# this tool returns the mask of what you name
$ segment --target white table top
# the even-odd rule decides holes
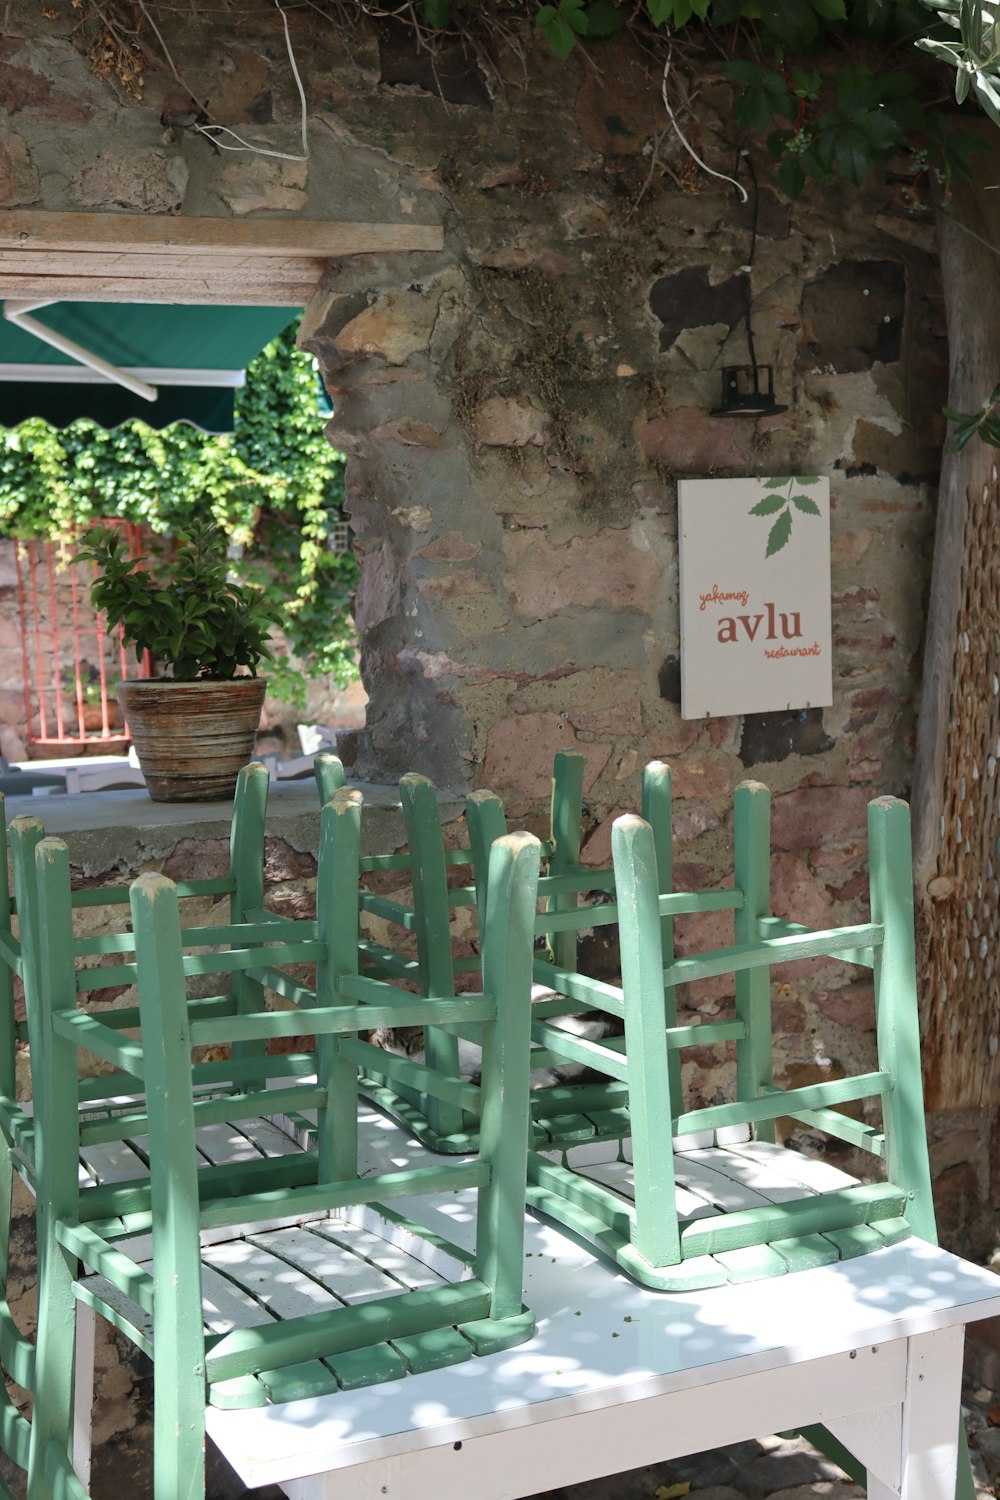
[[[657,1293],[638,1286],[556,1230],[529,1218],[526,1232],[525,1299],[536,1315],[537,1331],[531,1342],[486,1358],[364,1389],[261,1409],[207,1412],[208,1431],[247,1485],[275,1483],[504,1428],[512,1428],[713,1382],[723,1377],[735,1378],[1000,1314],[1000,1276],[914,1239],[847,1262],[771,1279],[680,1294]],[[394,1206],[459,1243],[470,1243],[472,1226],[470,1194],[395,1202]],[[398,1128],[372,1113],[362,1134],[370,1171],[409,1165],[420,1152]]]

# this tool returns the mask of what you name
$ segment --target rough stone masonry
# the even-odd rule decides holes
[[[58,3],[44,14],[14,3],[0,48],[0,204],[60,210],[442,222],[445,251],[333,261],[305,314],[302,341],[317,354],[336,405],[330,438],[348,454],[348,506],[363,569],[356,607],[370,707],[355,772],[383,782],[407,770],[425,771],[442,786],[493,785],[516,821],[542,818],[553,750],[577,747],[587,759],[588,860],[607,859],[611,818],[636,803],[641,765],[658,755],[675,769],[677,884],[711,884],[728,874],[731,789],[748,774],[766,781],[775,796],[775,909],[819,923],[858,920],[865,906],[864,807],[871,795],[907,790],[947,371],[932,226],[902,162],[868,189],[812,188],[794,205],[780,196],[766,158],[755,159],[757,204],[720,63],[702,58],[672,70],[672,108],[688,138],[714,170],[738,174],[752,201],[700,171],[682,147],[663,106],[661,66],[628,37],[565,64],[518,26],[481,57],[454,39],[429,53],[402,27],[289,12],[293,47],[309,105],[309,161],[221,150],[191,128],[191,103],[262,151],[298,152],[298,98],[277,15],[163,16],[149,42],[140,98],[108,68],[95,76],[76,9]],[[833,708],[692,722],[679,718],[676,479],[687,475],[819,472],[831,476],[835,699]],[[860,1062],[872,1039],[868,988],[837,973],[789,975],[777,1003],[782,1076],[799,1083]],[[782,412],[759,420],[718,418],[722,365],[747,363],[742,280],[756,207],[757,240],[750,280],[757,358],[773,367]],[[944,1223],[975,1236],[973,1206],[989,1200],[984,1134],[972,1117],[960,1152],[945,1118],[938,1158]],[[693,1062],[695,1093],[714,1094],[719,1056]],[[722,935],[706,920],[679,932],[680,947]],[[709,1013],[722,999],[705,984],[690,1004]]]
[[[873,795],[908,791],[948,357],[932,228],[904,160],[864,190],[812,187],[793,205],[778,192],[767,156],[732,126],[732,90],[717,59],[677,57],[669,85],[673,115],[711,168],[738,177],[752,201],[694,165],[664,110],[662,64],[628,36],[562,63],[517,22],[478,51],[454,38],[429,51],[391,22],[287,11],[310,118],[308,161],[222,150],[192,128],[194,106],[262,151],[299,152],[298,97],[277,12],[157,13],[160,39],[148,33],[141,93],[110,60],[98,75],[85,54],[95,17],[58,0],[44,10],[13,0],[0,46],[0,207],[209,216],[441,222],[442,253],[351,257],[331,264],[305,313],[301,341],[316,354],[336,405],[330,439],[347,454],[347,504],[363,569],[356,608],[370,709],[354,772],[381,783],[418,769],[450,789],[489,784],[505,797],[512,822],[543,823],[553,751],[573,747],[586,756],[587,860],[606,861],[612,817],[636,804],[642,764],[659,756],[674,768],[676,885],[713,886],[731,873],[731,791],[747,775],[766,781],[774,795],[774,910],[820,926],[861,920],[866,910],[865,804]],[[680,476],[824,473],[831,477],[835,701],[832,708],[691,722],[680,719],[676,481]],[[775,1000],[780,1082],[835,1077],[873,1056],[872,994],[866,980],[806,963],[786,972]],[[929,1122],[943,1237],[956,1250],[985,1250],[991,1230],[990,1132],[980,1114],[942,1111]],[[749,281],[757,359],[774,367],[776,396],[788,410],[759,420],[718,418],[722,366],[747,364],[744,285],[755,216],[758,236]],[[691,1100],[715,1098],[728,1065],[724,1049],[695,1051],[685,1074]],[[726,918],[678,923],[678,951],[727,938]],[[691,1017],[715,1014],[726,998],[710,981],[682,1000]]]

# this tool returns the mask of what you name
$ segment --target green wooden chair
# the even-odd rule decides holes
[[[445,849],[434,785],[422,775],[403,776],[399,789],[408,845],[405,853],[362,858],[362,874],[399,872],[413,887],[409,902],[361,889],[361,910],[411,938],[411,952],[394,943],[361,939],[361,960],[365,972],[410,983],[430,997],[454,996],[464,974],[476,971],[478,958],[454,954],[450,915],[457,909],[476,906],[481,921],[488,873],[489,848],[507,830],[501,803],[490,793],[474,793],[468,804],[469,847]],[[544,912],[535,922],[538,941],[548,943],[549,970],[537,963],[532,1014],[555,1018],[589,1006],[567,1001],[551,977],[558,969],[575,972],[580,931],[614,919],[614,907],[578,904],[582,893],[613,893],[613,871],[583,867],[580,856],[585,760],[579,752],[558,752],[554,760],[549,839],[541,846],[548,868],[540,883]],[[365,1095],[384,1111],[402,1120],[429,1149],[454,1154],[476,1148],[477,1114],[397,1081],[391,1052],[361,1080]],[[597,1082],[582,1093],[579,1085],[532,1088],[535,1139],[569,1141],[622,1129],[615,1111],[623,1104],[624,1092],[616,1083]],[[422,1057],[432,1072],[460,1081],[478,1070],[478,1040],[474,1026],[446,1033],[430,1025],[422,1031]],[[656,762],[644,772],[643,808],[664,833],[669,877],[670,815],[669,771]],[[316,757],[315,772],[322,799],[344,784],[342,765],[330,754]],[[536,1085],[542,1070],[566,1061],[538,1046],[533,1053]],[[457,884],[453,875],[464,866],[474,880]]]
[[[615,822],[613,844],[622,955],[620,1006],[625,1036],[603,1049],[568,1045],[628,1089],[630,1134],[615,1145],[600,1141],[530,1156],[528,1203],[537,1214],[556,1220],[646,1286],[675,1291],[768,1277],[860,1256],[911,1236],[937,1243],[923,1106],[915,961],[909,808],[896,798],[879,798],[868,805],[870,921],[855,926],[818,931],[769,915],[769,792],[760,783],[745,783],[735,796],[733,887],[695,897],[664,893],[660,840],[650,823],[630,815]],[[776,1089],[772,1080],[770,979],[782,964],[818,956],[871,969],[874,978],[877,1067],[869,1073],[796,1088]],[[735,1097],[731,1103],[685,1111],[674,1065],[685,1047],[728,1041],[736,1046]],[[860,1181],[828,1163],[775,1143],[775,1121],[782,1116],[870,1155],[879,1181]],[[675,959],[664,924],[681,910],[734,910],[734,946]],[[734,1018],[678,1027],[673,997],[676,986],[729,973],[735,976]],[[802,1432],[863,1485],[864,1469],[824,1426]],[[973,1500],[976,1494],[963,1428],[956,1500]],[[839,1105],[877,1100],[879,1123],[852,1118]],[[536,1040],[568,1047],[545,1023],[532,1029]]]
[[[533,1069],[558,1070],[574,1063],[583,1075],[578,1079],[536,1086],[531,1093],[536,1142],[565,1147],[585,1141],[616,1140],[629,1132],[628,1093],[624,1082],[614,1077],[594,1077],[588,1053],[602,1029],[585,1024],[601,1017],[622,1017],[616,986],[589,974],[579,946],[582,933],[618,924],[615,869],[583,867],[580,854],[580,815],[583,799],[583,756],[569,751],[556,756],[551,817],[551,852],[546,873],[539,881],[540,907],[536,920],[533,1005]],[[657,867],[660,893],[670,893],[672,873],[672,806],[670,769],[656,760],[643,769],[641,808],[652,829],[659,858]],[[466,802],[478,900],[488,899],[488,848],[507,828],[502,801],[491,791],[477,791]],[[665,951],[672,954],[673,916],[717,904],[714,892],[676,895],[659,925]],[[669,1023],[677,1018],[672,991],[664,996],[664,1017]],[[671,1080],[679,1090],[679,1060],[670,1058]]]
[[[44,1043],[37,1026],[45,955],[55,948],[65,955],[74,980],[68,993],[74,1004],[100,1002],[106,989],[117,995],[135,971],[127,962],[133,939],[128,931],[78,936],[73,915],[100,907],[128,914],[128,886],[70,889],[68,865],[61,902],[43,923],[38,906],[34,855],[46,832],[37,818],[22,815],[10,824],[10,843],[14,896],[9,888],[6,840],[0,854],[0,1366],[21,1388],[35,1390],[35,1345],[16,1324],[6,1297],[13,1187],[17,1174],[36,1191],[39,1145],[32,1099],[17,1096],[17,1047],[27,1042],[33,1072]],[[125,1209],[148,1205],[149,1190],[143,1081],[128,1070],[76,1078],[73,1093],[80,1118],[81,1217],[105,1217],[109,1191]],[[202,1192],[217,1193],[232,1179],[253,1180],[259,1187],[315,1177],[315,1158],[310,1162],[297,1135],[268,1118],[233,1123],[220,1116],[199,1129]],[[264,830],[268,784],[266,767],[251,764],[239,775],[231,827],[229,876],[185,882],[175,888],[184,907],[227,898],[231,923],[239,925],[263,902]],[[31,1425],[0,1386],[0,1449],[22,1469],[27,1465]],[[251,1010],[263,1007],[263,990],[247,973],[235,971],[228,996],[192,1000],[192,1014],[212,1014],[220,1009]],[[201,1095],[222,1098],[245,1087],[237,1058],[201,1064],[196,1078]],[[103,1026],[124,1032],[140,1024],[136,1006],[104,1010]],[[276,1060],[277,1067],[306,1074],[315,1068],[312,1053],[298,1053]],[[15,1019],[14,976],[23,982],[26,1020]],[[218,930],[200,926],[187,933],[189,941],[211,944]],[[81,1387],[91,1366],[81,1360]],[[0,1496],[11,1494],[0,1479]]]
[[[451,913],[458,908],[476,906],[475,886],[449,879],[450,873],[465,866],[472,875],[472,852],[467,848],[445,849],[434,786],[426,777],[406,774],[398,784],[408,846],[404,853],[363,856],[360,862],[361,876],[398,874],[410,888],[409,902],[367,890],[362,882],[359,891],[360,910],[387,926],[391,941],[378,941],[367,935],[359,938],[359,954],[363,973],[409,984],[431,999],[454,997],[460,975],[473,975],[479,970],[479,957],[455,954],[451,933]],[[380,1108],[405,1122],[429,1148],[454,1155],[476,1148],[477,1114],[421,1089],[401,1083],[391,1063],[392,1053],[385,1053],[384,1065],[366,1070],[362,1078],[363,1094]],[[435,1073],[461,1081],[458,1037],[431,1024],[420,1028],[423,1059]],[[344,769],[336,756],[325,752],[315,757],[314,772],[322,804],[344,785]],[[410,934],[409,950],[401,942],[403,934]]]
[[[68,1330],[75,1302],[91,1305],[154,1359],[154,1500],[187,1500],[203,1494],[204,1404],[257,1405],[389,1379],[507,1347],[531,1336],[533,1323],[522,1302],[532,918],[539,863],[538,842],[526,833],[500,840],[491,857],[490,900],[483,941],[481,994],[435,1000],[358,973],[358,902],[361,794],[344,790],[323,809],[315,922],[281,926],[253,921],[222,935],[212,953],[186,953],[173,885],[161,876],[140,876],[131,892],[141,1031],[139,1041],[76,1008],[70,957],[55,949],[44,954],[42,979],[44,1042],[36,1090],[39,1149],[39,1351],[29,1481],[32,1500],[77,1500],[87,1492],[73,1473],[69,1452],[73,1373]],[[375,1026],[427,1018],[441,1028],[475,1019],[487,1041],[482,1089],[471,1090],[410,1063],[411,1083],[461,1107],[482,1105],[478,1155],[467,1160],[361,1177],[357,1159],[358,1076],[377,1051],[360,1037]],[[197,1131],[219,1113],[218,1101],[199,1097],[192,1048],[261,1044],[307,1027],[317,1036],[315,1078],[278,1077],[268,1096],[275,1112],[315,1116],[318,1173],[308,1184],[261,1190],[237,1184],[206,1198],[196,1164]],[[104,1192],[102,1221],[87,1212],[77,1170],[83,1127],[73,1102],[81,1048],[145,1083],[151,1197],[140,1203],[114,1189]],[[477,1245],[473,1256],[399,1216],[390,1200],[461,1188],[476,1189]],[[294,1002],[292,1011],[191,1011],[186,981],[204,974],[239,973]],[[40,921],[48,925],[66,921],[66,846],[46,839],[36,848]],[[260,1113],[257,1086],[274,1060],[254,1052],[258,1073],[242,1104],[247,1118]],[[316,986],[307,989],[287,966],[316,963]],[[238,1099],[226,1099],[226,1120],[241,1117]],[[399,1252],[401,1223],[410,1254]]]
[[[654,832],[641,818],[619,818],[612,835],[622,953],[622,985],[616,997],[602,993],[603,1004],[619,1006],[625,1036],[608,1044],[586,1045],[553,1036],[550,1026],[534,1026],[536,1039],[580,1055],[628,1089],[630,1134],[615,1149],[586,1147],[533,1155],[529,1168],[531,1205],[589,1239],[631,1275],[653,1288],[675,1290],[767,1276],[857,1255],[914,1234],[933,1241],[935,1232],[922,1102],[914,957],[908,808],[901,801],[879,798],[869,808],[871,921],[856,926],[817,931],[769,915],[769,792],[759,783],[740,786],[735,797],[735,880],[730,889],[697,898],[694,908],[734,910],[736,945],[679,959],[664,950],[662,921],[679,907],[676,895],[661,895]],[[866,967],[874,972],[878,1065],[870,1073],[781,1090],[772,1083],[770,981],[784,963],[816,956]],[[686,1047],[735,1042],[736,1072],[733,1102],[686,1111],[669,1062]],[[782,1116],[859,1148],[883,1165],[884,1181],[859,1183],[836,1167],[774,1144],[774,1122]],[[735,975],[734,1017],[677,1027],[672,997],[677,985],[725,974]],[[877,1100],[881,1117],[877,1124],[851,1118],[838,1105]]]

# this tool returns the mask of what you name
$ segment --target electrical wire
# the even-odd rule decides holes
[[[758,367],[752,325],[752,286],[751,281],[757,241],[759,208],[759,186],[754,164],[747,151],[743,150],[739,153],[734,171],[739,171],[740,163],[744,162],[749,173],[752,189],[751,196],[743,190],[743,202],[751,201],[751,237],[747,262],[739,268],[742,274],[742,288],[746,333],[750,365],[753,375],[755,392],[758,387]]]
[[[228,126],[195,124],[194,130],[211,140],[219,150],[236,151],[248,151],[254,154],[295,162],[309,161],[307,110],[306,98],[295,57],[286,16],[278,0],[274,0],[282,21],[289,60],[300,99],[302,154],[298,155],[261,147],[247,142]],[[239,144],[230,145],[217,139],[221,133],[230,136]]]
[[[672,43],[664,65],[661,92],[664,105],[671,125],[683,147],[696,163],[706,174],[732,184],[740,194],[743,202],[747,201],[747,193],[736,179],[713,169],[700,157],[688,140],[677,121],[669,100],[667,86],[669,73],[672,63]]]

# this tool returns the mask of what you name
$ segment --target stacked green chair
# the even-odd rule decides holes
[[[434,785],[424,776],[406,775],[399,782],[408,849],[402,854],[368,856],[361,860],[362,874],[400,872],[413,885],[410,903],[361,889],[361,910],[411,935],[413,952],[363,937],[360,948],[364,972],[413,984],[425,995],[444,998],[455,994],[464,974],[476,971],[478,959],[454,954],[450,925],[452,911],[475,906],[482,920],[491,843],[507,832],[501,804],[492,794],[474,793],[468,803],[469,848],[445,849]],[[569,999],[552,976],[576,969],[578,931],[614,920],[612,871],[584,867],[580,855],[585,759],[577,752],[558,752],[554,761],[549,839],[541,846],[548,868],[540,882],[544,911],[536,920],[536,937],[547,945],[548,969],[540,952],[533,995],[533,1016],[557,1018],[575,1010],[601,1008]],[[363,1091],[379,1108],[401,1120],[429,1149],[452,1154],[474,1149],[478,1127],[477,1112],[440,1100],[424,1090],[401,1085],[394,1055],[387,1052],[362,1080]],[[532,1089],[534,1136],[539,1140],[572,1141],[619,1130],[624,1091],[616,1082]],[[475,1027],[446,1032],[430,1025],[423,1029],[423,1056],[429,1075],[461,1079],[460,1041],[479,1046]],[[670,819],[669,771],[655,762],[643,774],[643,807],[663,836],[669,857]],[[343,784],[343,768],[334,756],[317,756],[314,768],[322,800]],[[562,1059],[536,1046],[531,1063],[536,1071]],[[450,876],[463,865],[475,879],[458,885]],[[581,893],[596,895],[603,904],[579,906]]]
[[[93,907],[128,913],[128,886],[70,889],[67,867],[62,902],[42,920],[37,901],[35,854],[46,833],[37,818],[21,816],[10,824],[10,851],[14,874],[14,898],[8,885],[6,846],[0,852],[0,1365],[15,1383],[31,1393],[35,1385],[35,1346],[16,1325],[7,1298],[13,1184],[19,1173],[34,1192],[38,1174],[39,1139],[32,1100],[18,1097],[16,1070],[18,1044],[28,1042],[32,1071],[36,1073],[41,1041],[37,1028],[45,956],[57,949],[74,971],[74,1003],[100,1001],[105,988],[118,993],[135,972],[128,962],[132,939],[129,931],[80,937],[74,932],[74,914]],[[123,1231],[129,1207],[148,1207],[149,1191],[143,1082],[126,1065],[115,1073],[76,1077],[71,1093],[80,1117],[81,1217],[106,1217],[109,1193],[122,1208],[119,1226]],[[243,1072],[252,1064],[246,1056],[201,1064],[196,1078],[201,1095],[216,1098],[216,1117],[198,1131],[203,1192],[218,1193],[227,1182],[252,1180],[258,1187],[315,1177],[315,1160],[305,1154],[296,1131],[279,1127],[269,1113],[255,1120],[227,1121],[225,1096],[244,1090]],[[229,876],[185,882],[175,887],[184,906],[228,898],[230,922],[238,927],[263,906],[264,830],[268,784],[267,768],[252,764],[241,772],[233,805]],[[228,994],[192,1001],[192,1014],[261,1009],[264,992],[247,972],[233,972]],[[27,1467],[31,1427],[4,1389],[0,1395],[0,1448],[19,1468]],[[123,1032],[140,1024],[137,1007],[105,1010],[101,1026]],[[299,1052],[274,1060],[273,1068],[306,1075],[316,1067],[312,1053]],[[22,979],[27,1020],[15,1020],[14,977]],[[201,926],[188,933],[189,941],[210,945],[218,936],[218,929]],[[0,1480],[0,1497],[11,1493]]]
[[[579,848],[582,757],[557,757],[548,868],[539,883],[534,978],[552,994],[532,1006],[532,1065],[573,1060],[604,1076],[600,1080],[531,1091],[535,1149],[529,1160],[528,1203],[649,1287],[678,1290],[774,1275],[864,1254],[910,1235],[936,1241],[922,1100],[914,957],[909,818],[905,803],[879,798],[869,809],[871,922],[818,933],[770,914],[769,791],[755,782],[738,788],[734,803],[734,879],[728,889],[686,892],[672,890],[670,772],[658,762],[647,768],[643,782],[643,818],[619,820],[612,872],[582,869]],[[870,1074],[787,1091],[773,1087],[770,980],[784,962],[820,956],[873,970],[879,1066]],[[735,1098],[727,1105],[684,1111],[680,1067],[684,1047],[735,1044]],[[786,1114],[805,1127],[867,1152],[884,1181],[862,1184],[835,1166],[775,1144],[775,1121]],[[677,1026],[676,986],[728,973],[735,975],[734,1018]],[[733,947],[675,960],[673,922],[687,913],[733,911]],[[579,972],[577,950],[579,929],[612,923],[620,927],[623,985],[610,985]],[[469,797],[467,815],[478,901],[488,900],[486,850],[505,829],[503,806],[491,792]],[[615,1013],[622,1021],[623,1037],[596,1043],[565,1032],[567,999],[580,1009]],[[863,1480],[852,1458],[822,1427],[805,1434]],[[875,1125],[840,1112],[839,1105],[878,1098],[883,1118]],[[958,1496],[974,1500],[968,1459],[960,1466]],[[407,1118],[420,1127],[419,1100]]]
[[[735,883],[713,899],[735,912],[735,945],[678,959],[663,950],[662,919],[675,909],[675,896],[661,894],[653,829],[632,815],[615,822],[613,847],[622,953],[622,985],[615,998],[602,991],[602,1003],[619,1007],[625,1035],[610,1045],[588,1046],[588,1061],[628,1089],[630,1134],[615,1150],[586,1148],[533,1155],[529,1168],[532,1206],[590,1240],[632,1276],[653,1288],[676,1290],[768,1276],[858,1255],[913,1234],[933,1241],[935,1231],[922,1102],[914,957],[908,808],[893,798],[878,799],[869,808],[871,921],[819,931],[769,915],[769,793],[761,784],[745,783],[735,793]],[[783,964],[818,957],[870,968],[874,976],[878,1063],[868,1073],[794,1088],[777,1088],[772,1081],[771,980]],[[686,1047],[736,1042],[735,1097],[728,1103],[687,1111],[674,1083],[669,1060]],[[835,1167],[774,1144],[774,1125],[781,1116],[860,1149],[882,1166],[883,1181],[859,1183]],[[678,1027],[672,1019],[675,986],[727,974],[735,975],[734,1017]],[[878,1100],[879,1123],[851,1118],[838,1107]],[[535,1025],[536,1036],[573,1054],[579,1047]]]
[[[599,1044],[585,1036],[575,1036],[573,1023],[566,1017],[622,1016],[615,986],[582,972],[578,940],[583,931],[618,924],[615,870],[583,867],[580,846],[584,762],[581,754],[567,751],[556,756],[551,819],[551,856],[538,888],[542,909],[536,917],[536,942],[532,1064],[535,1069],[571,1064],[592,1072],[590,1049]],[[532,1111],[536,1140],[565,1148],[575,1143],[618,1139],[629,1132],[628,1095],[624,1082],[614,1077],[582,1077],[532,1090]],[[647,765],[642,776],[642,811],[652,828],[658,856],[659,892],[669,894],[672,872],[672,806],[670,769],[656,760]],[[488,900],[488,848],[507,829],[502,801],[486,790],[471,793],[466,808],[478,902]],[[714,893],[672,896],[668,912],[660,921],[661,940],[671,953],[673,915],[718,904]],[[664,1020],[671,1023],[676,1017],[672,992],[664,997]],[[676,1059],[670,1061],[672,1081],[679,1088],[680,1076]]]
[[[50,947],[41,954],[42,996],[36,1087],[40,1285],[37,1374],[29,1483],[32,1500],[77,1500],[86,1495],[69,1458],[73,1371],[67,1331],[75,1302],[93,1306],[154,1359],[154,1500],[188,1500],[203,1493],[204,1404],[255,1405],[389,1379],[510,1346],[531,1336],[532,1320],[522,1303],[532,925],[539,864],[539,843],[526,833],[501,839],[492,853],[482,956],[482,994],[434,1000],[358,972],[358,902],[361,795],[344,789],[322,811],[316,919],[287,930],[255,919],[217,937],[212,953],[186,953],[174,886],[162,876],[141,876],[131,893],[141,1030],[137,1040],[78,1010],[72,955]],[[484,1036],[484,1075],[478,1090],[412,1067],[419,1086],[460,1107],[481,1108],[478,1152],[473,1158],[369,1176],[358,1175],[358,1078],[376,1050],[361,1037],[376,1025],[424,1022],[437,1026],[476,1024]],[[226,1099],[226,1120],[257,1117],[271,1059],[259,1051],[266,1041],[307,1028],[317,1036],[315,1078],[279,1077],[268,1096],[276,1112],[315,1116],[318,1167],[314,1180],[281,1188],[233,1185],[206,1196],[195,1159],[198,1126],[217,1117],[219,1101],[200,1097],[192,1048],[226,1046],[248,1049],[246,1097]],[[114,1189],[102,1190],[102,1220],[90,1213],[77,1176],[82,1126],[74,1101],[81,1049],[104,1059],[144,1083],[151,1193],[144,1201]],[[476,1189],[477,1244],[473,1255],[400,1218],[390,1200],[459,1188]],[[186,981],[204,974],[238,973],[293,1002],[292,1011],[191,1011]],[[58,840],[43,840],[36,849],[39,919],[45,927],[67,921],[67,851]],[[405,1223],[415,1276],[401,1268],[399,1223]],[[316,963],[315,987],[304,987],[294,966]],[[263,1262],[277,1255],[283,1274],[272,1281]]]
[[[627,1088],[629,1135],[530,1155],[528,1201],[534,1212],[554,1220],[645,1286],[674,1291],[774,1276],[857,1257],[912,1236],[937,1243],[923,1105],[915,960],[909,808],[896,798],[876,798],[868,808],[870,921],[819,931],[770,915],[769,792],[751,781],[736,789],[734,812],[734,881],[728,890],[698,895],[664,894],[660,839],[651,824],[632,815],[617,819],[612,835],[622,959],[622,984],[617,999],[625,1030],[620,1043],[586,1048],[587,1061]],[[772,1079],[771,980],[784,963],[820,957],[870,969],[874,980],[877,1066],[869,1073],[799,1087],[778,1089]],[[685,1111],[675,1063],[685,1047],[734,1041],[737,1054],[734,1099],[725,1104]],[[879,1181],[860,1181],[826,1162],[775,1143],[775,1122],[782,1117],[868,1154]],[[663,925],[678,910],[733,910],[734,945],[677,959]],[[726,974],[735,975],[734,1018],[678,1027],[673,996],[677,986]],[[824,1427],[805,1428],[804,1434],[863,1483],[865,1471]],[[963,1429],[956,1492],[957,1500],[974,1500],[975,1488]],[[582,1048],[536,1023],[534,1037],[578,1056]],[[877,1100],[879,1122],[853,1118],[839,1107]],[[599,1003],[612,1008],[616,999],[602,986]],[[571,981],[582,1000],[587,984],[578,976]]]

